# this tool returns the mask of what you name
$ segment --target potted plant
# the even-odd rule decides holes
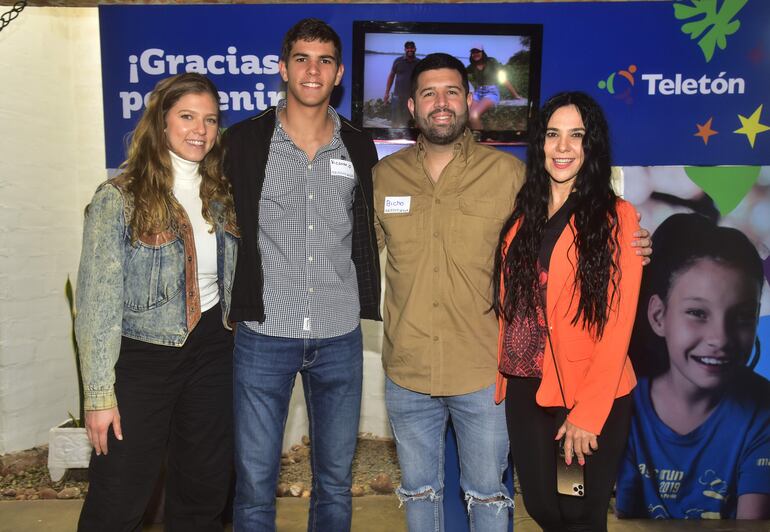
[[[57,481],[61,479],[68,468],[88,468],[92,447],[83,425],[84,421],[84,397],[80,358],[74,327],[76,312],[74,304],[74,296],[71,282],[68,276],[65,286],[65,294],[68,302],[71,320],[71,339],[74,352],[78,380],[79,402],[79,409],[77,418],[70,412],[69,418],[49,431],[48,467],[50,476],[53,481]]]

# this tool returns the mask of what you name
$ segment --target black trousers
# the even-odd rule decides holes
[[[540,383],[540,378],[508,378],[506,398],[506,415],[512,455],[527,512],[546,532],[583,531],[597,532],[606,530],[608,508],[620,461],[625,448],[630,425],[632,403],[630,395],[616,399],[598,441],[599,448],[593,455],[587,456],[584,471],[585,497],[576,497],[557,494],[556,475],[555,435],[564,418],[554,409],[544,408],[536,404],[535,396]]]
[[[165,509],[165,529],[173,531],[222,531],[222,515],[232,480],[232,334],[223,327],[220,304],[205,312],[183,347],[160,346],[123,337],[116,372],[115,388],[124,440],[116,440],[111,427],[108,436],[108,454],[99,456],[92,454],[89,469],[90,486],[79,520],[78,531],[116,532],[141,530],[142,518],[165,458],[167,466]]]

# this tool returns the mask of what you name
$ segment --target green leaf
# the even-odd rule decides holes
[[[690,20],[702,15],[702,19],[689,21],[681,26],[681,32],[690,35],[691,40],[699,39],[698,44],[702,51],[707,63],[711,60],[717,47],[723,51],[727,46],[727,37],[736,33],[740,27],[740,20],[732,20],[746,4],[748,0],[724,0],[718,10],[716,0],[691,0],[691,6],[679,3],[674,4],[674,17],[679,20]]]

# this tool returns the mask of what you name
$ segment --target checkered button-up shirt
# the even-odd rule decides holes
[[[264,323],[246,322],[252,330],[266,335],[293,338],[329,338],[348,333],[359,324],[360,312],[355,266],[351,258],[353,215],[352,206],[357,179],[348,153],[339,135],[340,120],[333,108],[329,107],[329,116],[334,120],[334,132],[331,142],[319,150],[312,161],[292,141],[277,120],[271,141],[262,194],[259,201],[259,246],[264,266],[264,299],[266,319]]]

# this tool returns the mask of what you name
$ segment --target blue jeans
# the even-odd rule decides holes
[[[509,510],[514,504],[501,478],[508,465],[508,441],[504,405],[494,403],[494,385],[466,395],[435,397],[401,388],[387,377],[385,392],[386,406],[395,438],[403,482],[396,492],[405,506],[409,532],[443,531],[444,444],[450,416],[456,433],[460,465],[460,484],[465,494],[471,531],[487,532],[508,531]]]
[[[309,418],[311,449],[312,486],[308,525],[310,531],[350,531],[352,506],[351,495],[352,463],[358,433],[362,381],[363,347],[360,327],[342,336],[325,339],[296,339],[266,336],[253,331],[243,324],[239,324],[235,338],[234,361],[234,399],[236,488],[234,504],[234,530],[246,532],[275,531],[275,494],[279,471],[283,435],[291,395],[297,372],[301,374]]]

